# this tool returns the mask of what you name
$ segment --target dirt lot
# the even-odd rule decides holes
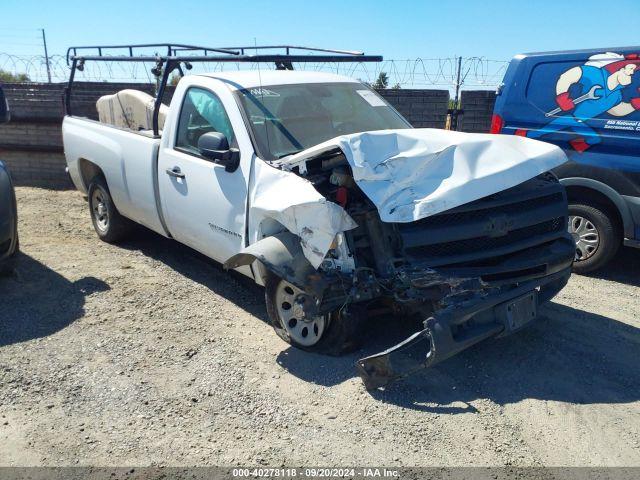
[[[85,203],[77,192],[18,188],[22,256],[19,260],[17,277],[0,279],[0,465],[329,465],[632,465],[640,467],[640,251],[623,250],[604,277],[573,277],[568,287],[543,312],[544,320],[515,337],[487,342],[384,392],[366,393],[352,366],[356,358],[410,332],[399,325],[384,335],[373,328],[367,349],[343,358],[322,357],[291,349],[276,336],[267,322],[261,289],[238,276],[228,274],[189,249],[146,231],[120,247],[99,242],[93,232]]]

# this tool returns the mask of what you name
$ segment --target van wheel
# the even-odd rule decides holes
[[[568,228],[576,244],[576,253],[573,267],[573,271],[580,274],[593,271],[602,267],[615,255],[621,243],[622,235],[619,227],[605,208],[598,205],[578,204],[569,204],[569,221]]]
[[[344,309],[321,316],[306,318],[302,307],[305,302],[313,301],[311,297],[297,287],[271,273],[266,280],[265,287],[266,308],[271,323],[277,335],[292,346],[303,350],[330,355],[340,355],[353,350],[359,346],[359,326],[362,316],[355,313],[355,309]]]
[[[95,230],[99,238],[108,243],[115,243],[120,241],[127,237],[132,231],[134,224],[119,213],[114,204],[109,191],[106,181],[102,175],[98,175],[90,181],[88,192],[88,201],[92,222]]]

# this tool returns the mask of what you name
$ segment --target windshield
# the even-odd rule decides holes
[[[360,83],[341,83],[325,84],[297,84],[272,86],[239,90],[238,94],[252,130],[259,156],[265,160],[274,160],[305,149],[340,135],[376,130],[412,128],[409,123],[379,95]]]

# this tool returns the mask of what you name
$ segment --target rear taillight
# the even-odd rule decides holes
[[[493,114],[491,122],[490,133],[495,134],[496,134],[500,133],[504,125],[504,122],[501,116],[497,114]]]

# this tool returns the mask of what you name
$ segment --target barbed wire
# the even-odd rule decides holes
[[[294,69],[330,72],[353,77],[369,83],[374,83],[382,71],[388,75],[388,87],[415,88],[437,87],[452,88],[456,86],[458,69],[458,57],[440,58],[392,59],[377,63],[333,63],[329,62],[294,64]],[[76,81],[146,82],[151,83],[156,80],[150,72],[153,62],[87,62],[82,72],[76,71]],[[494,88],[500,84],[509,62],[478,57],[468,57],[461,60],[460,76],[462,88]],[[16,76],[24,75],[26,81],[39,82],[47,82],[47,63],[44,55],[24,56],[0,53],[0,70]],[[273,65],[245,63],[218,62],[216,63],[194,63],[188,74],[235,70],[273,69]],[[66,63],[66,58],[61,55],[49,56],[49,65],[53,82],[65,82],[68,78],[70,70]]]

